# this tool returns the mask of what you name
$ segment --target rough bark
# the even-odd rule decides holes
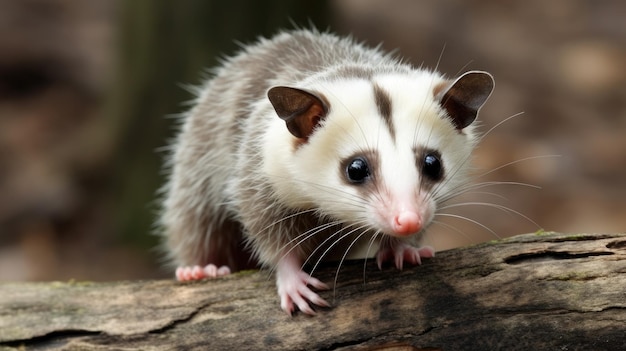
[[[280,311],[273,281],[266,272],[248,271],[217,280],[183,284],[172,281],[13,283],[0,283],[0,349],[100,350],[107,349],[142,350],[262,350],[376,350],[454,350],[467,349],[626,350],[626,234],[590,234],[570,235],[540,232],[443,252],[421,265],[398,271],[389,266],[379,271],[373,262],[353,261],[342,265],[335,289],[320,294],[333,303],[333,308],[321,309],[313,317],[300,314],[290,317]],[[335,265],[328,265],[315,274],[330,284],[335,278]]]

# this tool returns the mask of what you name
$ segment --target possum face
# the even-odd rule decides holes
[[[277,114],[284,122],[289,133],[288,138],[270,132],[265,142],[266,150],[279,147],[291,149],[279,157],[266,155],[265,172],[271,180],[279,198],[284,204],[295,209],[314,208],[320,213],[359,230],[368,230],[397,237],[405,237],[420,232],[431,222],[439,202],[466,182],[466,171],[475,140],[471,124],[493,89],[493,79],[487,72],[469,72],[453,81],[444,80],[437,75],[423,71],[416,71],[411,74],[392,74],[376,75],[369,79],[349,79],[320,83],[306,88],[276,87],[270,89],[268,96]]]

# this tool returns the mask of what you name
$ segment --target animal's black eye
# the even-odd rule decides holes
[[[353,159],[347,164],[346,171],[346,175],[348,179],[351,183],[360,184],[365,182],[370,176],[370,171],[369,166],[366,160],[362,157],[358,157]]]
[[[440,180],[443,174],[442,164],[439,155],[435,153],[427,153],[424,157],[422,167],[422,174],[432,180]]]

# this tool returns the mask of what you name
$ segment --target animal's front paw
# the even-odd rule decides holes
[[[415,247],[405,243],[397,243],[385,247],[381,247],[376,256],[379,269],[382,268],[383,262],[393,260],[397,269],[402,270],[405,261],[411,264],[416,265],[421,264],[421,258],[427,258],[434,257],[435,252],[433,248],[429,246],[419,247]]]
[[[322,290],[326,290],[330,288],[324,283],[301,270],[300,266],[297,262],[287,257],[278,264],[277,271],[277,280],[276,282],[281,302],[281,308],[290,315],[294,312],[296,306],[302,312],[313,316],[315,313],[310,304],[329,308],[330,304],[309,288],[311,287]]]
[[[178,281],[187,281],[198,280],[206,278],[214,278],[230,274],[232,272],[228,266],[222,266],[218,268],[215,264],[209,264],[203,267],[198,265],[194,266],[182,266],[177,268],[175,273]]]

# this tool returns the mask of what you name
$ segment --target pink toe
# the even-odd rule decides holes
[[[227,266],[221,266],[217,271],[217,276],[223,276],[231,274],[231,271],[229,267]]]
[[[176,279],[179,281],[184,281],[184,268],[182,267],[178,267],[175,272]]]
[[[418,252],[421,257],[427,258],[431,258],[435,256],[435,249],[429,246],[423,246],[425,247],[421,247]]]
[[[204,270],[199,266],[194,266],[191,270],[190,274],[190,278],[196,280],[203,279],[201,278],[205,277]]]
[[[206,266],[205,266],[203,270],[203,274],[207,277],[213,278],[217,277],[217,268],[214,264],[210,264]]]

